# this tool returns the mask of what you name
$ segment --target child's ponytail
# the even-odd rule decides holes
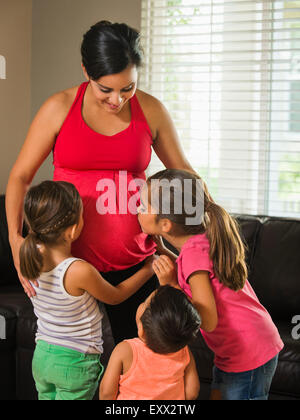
[[[34,233],[30,233],[25,239],[21,246],[20,251],[20,269],[21,273],[26,279],[33,280],[37,279],[40,275],[43,265],[43,258],[38,246],[36,235]]]
[[[210,244],[210,257],[213,262],[216,276],[222,284],[235,291],[241,290],[243,288],[248,275],[248,272],[245,260],[245,248],[240,236],[237,224],[233,218],[220,206],[210,200],[206,200],[205,209],[209,219],[206,222],[206,231]]]
[[[79,194],[74,185],[70,183],[62,181],[45,181],[38,185],[31,187],[25,196],[24,209],[25,220],[29,233],[25,239],[20,249],[20,269],[21,273],[26,279],[33,280],[37,279],[41,274],[43,267],[43,256],[39,247],[43,247],[54,246],[63,241],[63,232],[69,227],[79,223],[80,215],[82,207],[82,202]]]

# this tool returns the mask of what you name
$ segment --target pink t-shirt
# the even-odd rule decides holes
[[[213,263],[209,258],[210,244],[205,234],[193,236],[185,243],[177,260],[179,285],[188,296],[192,297],[191,291],[188,280],[191,275],[198,271],[208,271],[216,303],[218,315],[218,324],[215,330],[210,333],[201,330],[204,339],[209,347],[215,354],[215,365],[220,369],[226,372],[242,372],[255,369],[265,364],[279,353],[284,346],[278,331],[266,309],[260,303],[248,280],[243,289],[237,292],[230,289],[219,282],[214,273]]]

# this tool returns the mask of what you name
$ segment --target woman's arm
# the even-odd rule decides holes
[[[99,400],[116,400],[119,393],[119,387],[120,377],[123,373],[124,367],[124,361],[128,361],[128,359],[132,358],[132,352],[129,344],[125,342],[122,342],[117,345],[112,353],[107,367],[99,388]]]
[[[67,111],[65,106],[63,94],[56,94],[45,102],[37,114],[31,125],[24,144],[16,161],[10,173],[6,191],[6,210],[9,236],[9,240],[12,251],[14,262],[21,282],[26,293],[30,297],[35,295],[34,290],[28,281],[21,275],[19,267],[19,250],[23,240],[22,236],[23,220],[23,210],[24,198],[37,171],[50,153],[55,142],[56,137]]]
[[[160,160],[164,165],[168,169],[181,169],[185,170],[189,172],[196,173],[192,167],[189,163],[185,155],[180,143],[178,135],[173,122],[167,110],[162,103],[157,103],[157,113],[158,111],[157,120],[156,137],[154,141],[153,149]]]
[[[190,350],[189,349],[190,358],[190,362],[185,371],[184,381],[185,383],[185,399],[188,400],[196,400],[199,394],[200,390],[200,383],[196,366],[195,360]]]
[[[190,276],[188,280],[189,282],[192,294],[192,303],[196,308],[201,318],[201,329],[207,332],[212,332],[217,327],[218,323],[218,316],[216,304],[208,273],[207,271],[198,271]]]
[[[118,285],[114,286],[107,282],[92,265],[84,261],[77,261],[72,264],[65,275],[64,284],[66,290],[70,295],[77,296],[81,295],[86,291],[98,300],[104,303],[112,305],[117,305],[125,301],[140,289],[154,274],[152,266],[154,259],[153,257],[148,257],[145,264],[137,273],[132,276]]]

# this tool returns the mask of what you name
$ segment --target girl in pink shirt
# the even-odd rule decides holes
[[[237,400],[268,399],[269,390],[278,362],[278,353],[283,349],[283,343],[275,326],[268,312],[260,303],[248,280],[244,246],[240,237],[236,223],[226,211],[212,200],[203,181],[194,174],[179,170],[165,170],[149,178],[141,194],[141,206],[139,210],[139,221],[145,234],[161,236],[180,252],[179,256],[176,260],[177,270],[173,260],[164,255],[154,262],[154,270],[162,284],[171,284],[175,287],[180,287],[191,299],[202,319],[201,332],[208,346],[215,354],[215,364],[213,372],[212,399]]]

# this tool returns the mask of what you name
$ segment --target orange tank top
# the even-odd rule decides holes
[[[125,340],[131,346],[133,353],[133,360],[132,365],[129,370],[125,374],[121,376],[119,386],[119,394],[116,400],[185,400],[184,375],[185,370],[190,362],[188,346],[175,353],[163,355],[152,352],[138,337],[130,340]]]

